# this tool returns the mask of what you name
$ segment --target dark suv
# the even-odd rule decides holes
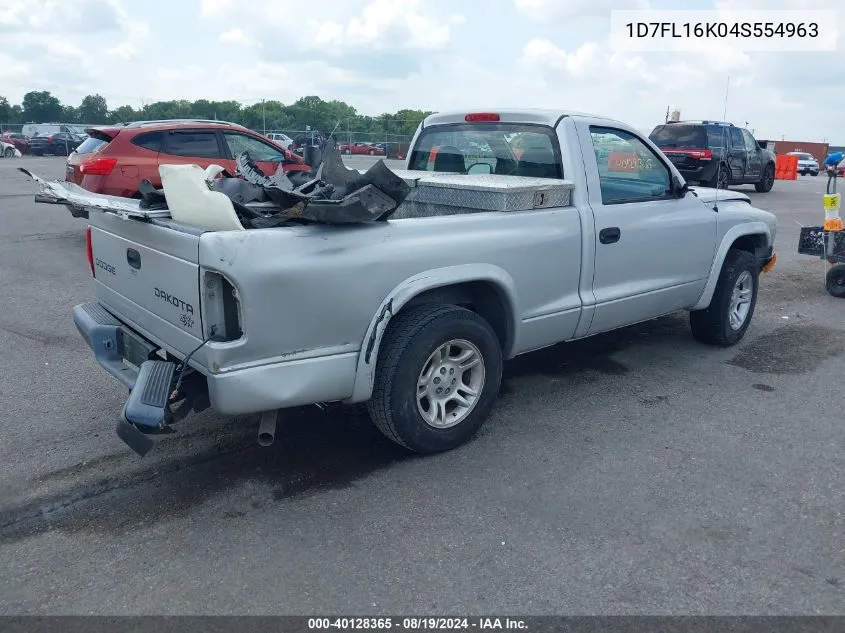
[[[726,122],[708,121],[679,121],[657,125],[648,138],[659,147],[688,182],[696,181],[706,186],[724,188],[732,184],[754,184],[758,193],[771,191],[775,178],[775,154],[760,146],[749,131]]]

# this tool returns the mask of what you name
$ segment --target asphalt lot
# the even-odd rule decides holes
[[[63,158],[0,159],[0,412],[0,614],[276,614],[372,613],[655,614],[825,614],[845,612],[845,525],[843,521],[842,382],[845,371],[845,304],[825,293],[823,262],[796,254],[798,224],[819,224],[824,177],[777,183],[768,195],[743,186],[756,204],[779,215],[778,266],[764,278],[753,324],[741,346],[721,351],[694,343],[683,314],[521,357],[507,366],[501,400],[477,439],[451,453],[425,458],[410,457],[379,435],[359,409],[295,410],[283,417],[271,448],[256,446],[257,418],[228,419],[207,412],[179,424],[181,430],[141,460],[114,435],[114,420],[127,394],[97,366],[72,324],[70,307],[91,297],[82,221],[73,219],[64,208],[33,203],[34,185],[15,169],[22,164],[47,177],[61,177]],[[365,167],[371,159],[354,157],[349,163]]]

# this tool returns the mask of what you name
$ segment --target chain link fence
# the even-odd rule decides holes
[[[408,150],[413,135],[393,133],[388,131],[382,132],[363,131],[352,129],[338,129],[330,136],[340,145],[358,143],[379,144],[384,146],[388,158],[404,158]],[[303,143],[313,138],[313,135],[329,135],[331,131],[311,129],[272,128],[267,127],[266,134],[277,133],[284,134],[299,144]],[[0,122],[0,133],[10,132],[15,133],[21,133],[25,124]],[[74,124],[74,127],[85,128],[103,126],[102,122],[97,124]],[[261,129],[250,128],[259,134],[264,133]],[[398,124],[404,123],[399,120]]]

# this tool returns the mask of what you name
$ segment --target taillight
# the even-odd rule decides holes
[[[496,113],[473,113],[465,115],[465,122],[500,122],[500,115]]]
[[[91,234],[91,227],[90,225],[86,227],[85,235],[86,237],[86,246],[87,258],[91,274],[95,277],[95,270],[93,252]]]
[[[688,155],[694,158],[697,158],[703,160],[712,160],[712,151],[708,149],[699,149],[677,148],[667,148],[664,152],[671,153],[680,153]]]
[[[79,169],[80,173],[88,175],[95,175],[106,176],[110,175],[116,164],[117,160],[113,158],[95,158],[80,164]]]

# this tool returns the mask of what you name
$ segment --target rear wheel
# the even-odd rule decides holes
[[[756,304],[758,290],[759,272],[756,260],[750,252],[731,248],[727,255],[709,306],[703,310],[691,311],[690,316],[690,325],[694,339],[707,344],[724,347],[735,345],[742,339],[750,324]]]
[[[755,188],[757,192],[767,192],[771,190],[773,186],[775,178],[775,165],[769,164],[764,169],[761,181],[755,184]]]
[[[413,308],[399,314],[388,327],[377,362],[373,394],[368,404],[369,413],[376,426],[391,440],[417,453],[435,453],[453,449],[468,441],[480,428],[491,411],[500,387],[502,371],[502,352],[498,339],[489,324],[474,312],[454,305],[436,305]]]
[[[720,164],[716,173],[708,184],[711,187],[719,189],[726,189],[729,185],[729,171],[727,166],[723,164]]]
[[[375,151],[374,150],[370,150],[368,154],[372,156],[375,155]]]
[[[845,298],[845,264],[837,264],[829,269],[826,275],[826,288],[830,295],[839,298]]]

